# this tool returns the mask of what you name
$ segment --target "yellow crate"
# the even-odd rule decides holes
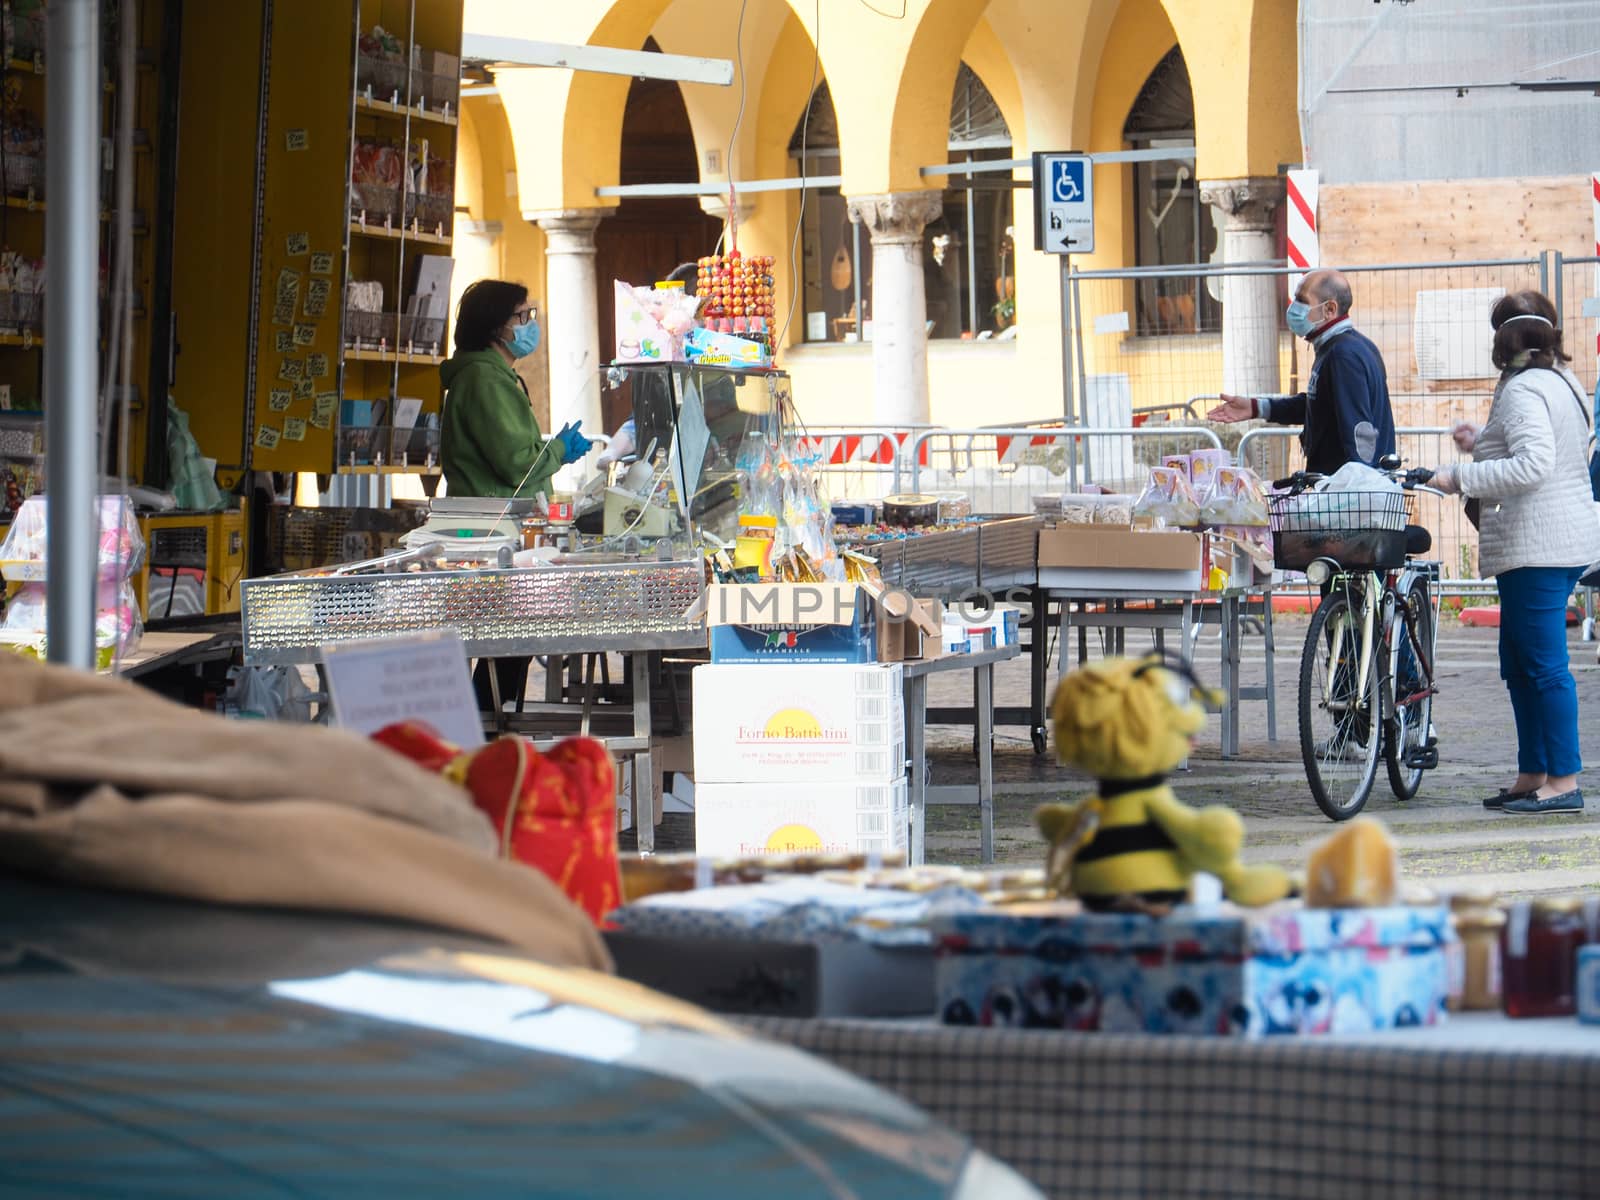
[[[207,597],[207,613],[212,614],[238,612],[240,608],[240,582],[247,575],[249,562],[247,511],[228,511],[214,515],[215,527],[208,544],[206,591]]]

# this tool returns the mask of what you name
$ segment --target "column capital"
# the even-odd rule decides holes
[[[1283,198],[1283,183],[1278,177],[1247,177],[1222,180],[1200,181],[1199,196],[1201,202],[1213,206],[1225,220],[1218,227],[1228,230],[1250,230],[1265,231],[1275,229],[1275,213]]]
[[[546,234],[546,254],[595,254],[594,235],[600,222],[616,212],[616,207],[525,211],[523,217],[535,224]]]
[[[939,191],[919,190],[849,197],[848,208],[851,221],[867,228],[873,244],[920,244],[925,226],[942,213],[942,195]]]

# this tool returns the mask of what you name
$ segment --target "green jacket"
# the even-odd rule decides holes
[[[566,448],[561,438],[544,438],[521,380],[498,350],[458,352],[441,366],[441,379],[446,390],[441,437],[441,463],[450,496],[528,497],[549,489],[549,480],[561,467]]]

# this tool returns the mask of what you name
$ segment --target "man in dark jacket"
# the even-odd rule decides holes
[[[1276,424],[1303,424],[1302,442],[1308,471],[1330,475],[1347,462],[1358,461],[1371,466],[1395,450],[1394,424],[1383,361],[1375,343],[1354,329],[1349,313],[1353,297],[1347,279],[1335,270],[1316,270],[1305,275],[1286,314],[1289,329],[1315,346],[1315,358],[1305,391],[1294,395],[1256,398],[1223,394],[1222,403],[1207,413],[1211,421],[1231,422],[1260,418]]]

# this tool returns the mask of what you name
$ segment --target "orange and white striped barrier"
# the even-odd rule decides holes
[[[1320,250],[1317,219],[1319,184],[1317,170],[1296,169],[1287,172],[1287,239],[1286,254],[1289,265],[1304,273],[1320,266]],[[1291,293],[1297,289],[1304,274],[1294,274],[1288,279]]]

